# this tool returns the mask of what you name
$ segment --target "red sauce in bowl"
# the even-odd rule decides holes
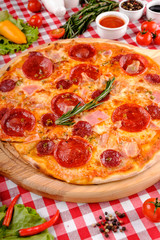
[[[124,20],[118,17],[114,16],[108,16],[101,18],[99,22],[100,25],[104,27],[111,28],[117,28],[123,26],[125,24]]]

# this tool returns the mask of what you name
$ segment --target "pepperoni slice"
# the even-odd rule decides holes
[[[8,108],[2,108],[0,111],[0,121],[2,118],[8,110]]]
[[[145,108],[149,114],[150,114],[152,119],[160,119],[160,107],[159,107],[155,105],[150,105]]]
[[[43,155],[51,155],[53,153],[55,144],[54,143],[53,141],[49,140],[44,140],[40,141],[37,145],[37,149],[38,155],[42,156]]]
[[[92,79],[97,80],[97,79],[99,76],[99,70],[96,66],[84,64],[81,64],[76,66],[71,70],[70,75],[70,80],[75,84],[77,84],[82,81],[82,73],[85,73],[88,77]]]
[[[145,129],[146,129],[149,124],[151,118],[148,112],[142,107],[136,104],[131,104],[124,104],[115,109],[112,115],[112,121],[114,122],[121,121],[121,129],[128,132],[139,132]]]
[[[73,132],[72,130],[73,135],[76,135],[82,137],[82,138],[86,136],[90,136],[92,133],[92,126],[86,121],[78,121],[73,127]]]
[[[110,149],[109,149],[105,151],[100,155],[100,157],[101,163],[106,167],[117,167],[121,162],[121,154],[118,152],[114,150]]]
[[[111,59],[111,64],[116,63],[114,62],[119,62],[120,58],[124,55],[120,54],[116,56]]]
[[[146,80],[150,83],[153,84],[159,84],[160,82],[160,76],[157,74],[148,74],[143,78]]]
[[[4,92],[8,92],[14,89],[16,85],[16,82],[10,79],[7,79],[3,81],[0,83],[0,91]]]
[[[68,80],[63,79],[59,81],[58,81],[56,85],[56,88],[59,89],[69,89],[71,87],[72,83]]]
[[[19,137],[23,137],[25,131],[30,131],[34,128],[36,120],[35,119],[34,115],[32,114],[28,111],[24,109],[18,108],[16,109],[12,109],[6,112],[4,116],[2,117],[1,124],[3,130],[7,135],[12,136]]]
[[[72,137],[67,140],[61,140],[56,147],[54,152],[54,156],[56,160],[62,167],[69,168],[79,167],[85,165],[90,158],[91,156],[91,147],[87,141],[80,137],[76,136],[74,137]]]
[[[136,75],[140,74],[144,72],[148,63],[147,59],[142,56],[138,54],[128,54],[121,56],[119,62],[121,67],[125,72],[126,73],[129,75]]]
[[[104,91],[102,91],[98,89],[97,90],[93,92],[91,96],[93,100],[94,99],[96,98]],[[103,102],[108,100],[109,99],[109,95],[111,94],[107,94],[101,101],[98,102]]]
[[[29,57],[24,63],[22,67],[22,69],[27,78],[35,80],[41,80],[48,77],[52,74],[53,70],[53,65],[51,60],[45,57],[40,55],[34,54],[30,56]]]
[[[85,61],[91,58],[96,54],[96,50],[95,49],[92,45],[88,44],[77,44],[70,48],[68,53],[70,57],[76,60],[81,61]]]
[[[79,102],[81,102],[80,106],[84,105],[84,102],[82,98],[75,94],[74,93],[66,92],[67,93],[63,93],[56,96],[52,99],[51,103],[51,107],[54,113],[59,117],[70,110],[72,110],[74,106],[75,107]]]
[[[43,126],[48,126],[46,127],[51,126],[55,126],[55,122],[56,118],[54,114],[52,113],[48,113],[44,114],[41,118],[41,121]]]

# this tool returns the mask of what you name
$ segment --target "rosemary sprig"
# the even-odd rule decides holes
[[[97,97],[88,103],[87,103],[82,106],[80,106],[81,102],[80,102],[71,110],[64,114],[59,118],[55,121],[56,126],[57,125],[65,125],[70,126],[74,124],[74,120],[73,122],[72,117],[86,110],[88,110],[96,107],[102,104],[104,102],[98,102],[100,101],[111,91],[112,85],[115,78],[113,78],[113,79],[106,82],[106,87],[104,91]]]
[[[118,3],[114,1],[106,0],[85,0],[85,3],[87,3],[87,5],[79,11],[73,14],[63,26],[60,26],[65,29],[65,33],[62,38],[66,39],[67,38],[73,38],[77,36],[78,35],[83,34],[83,32],[85,32],[91,22],[95,21],[96,18],[100,13],[113,10],[117,8],[118,7]]]

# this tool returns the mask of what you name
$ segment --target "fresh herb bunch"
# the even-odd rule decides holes
[[[84,0],[86,1],[84,2],[88,4],[82,9],[71,16],[68,20],[62,27],[65,29],[65,33],[62,38],[64,39],[69,38],[73,38],[81,34],[86,31],[87,28],[90,23],[93,22],[100,13],[113,10],[118,7],[119,4],[118,3],[114,1],[104,0]]]
[[[115,78],[114,78],[111,80],[107,81],[105,90],[96,98],[91,101],[90,102],[83,105],[84,106],[78,106],[82,103],[80,102],[71,110],[64,114],[54,122],[56,123],[54,124],[59,125],[65,125],[70,126],[74,124],[74,120],[73,122],[72,117],[86,110],[89,110],[98,106],[102,104],[104,102],[98,102],[100,101],[111,91],[112,85]]]

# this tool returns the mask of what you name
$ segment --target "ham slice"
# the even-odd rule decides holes
[[[126,142],[124,145],[124,151],[127,156],[133,158],[138,156],[140,152],[140,150],[137,143],[133,141],[134,142]]]
[[[37,134],[33,135],[32,135],[26,138],[25,139],[25,143],[31,143],[29,142],[39,141],[40,139],[39,135]]]
[[[107,142],[109,137],[109,134],[107,133],[105,133],[101,135],[98,143],[101,147],[106,147]]]
[[[126,72],[130,74],[134,74],[138,72],[140,65],[140,61],[138,61],[134,60],[132,64],[128,65],[126,69]]]
[[[102,54],[102,55],[107,56],[109,56],[109,58],[112,54],[112,50],[105,50]]]
[[[102,122],[106,120],[107,118],[108,120],[108,115],[107,115],[102,111],[96,110],[96,111],[89,113],[83,117],[83,120],[86,121],[92,125],[90,126],[93,126]]]
[[[41,88],[40,86],[36,85],[28,85],[22,88],[22,90],[26,93],[28,94],[26,95],[31,95]]]
[[[160,103],[160,91],[154,91],[152,94],[153,98],[153,102],[158,103]]]
[[[160,127],[152,122],[150,122],[150,124],[148,128],[149,129],[154,130],[157,131],[155,130],[159,131],[160,129]]]

